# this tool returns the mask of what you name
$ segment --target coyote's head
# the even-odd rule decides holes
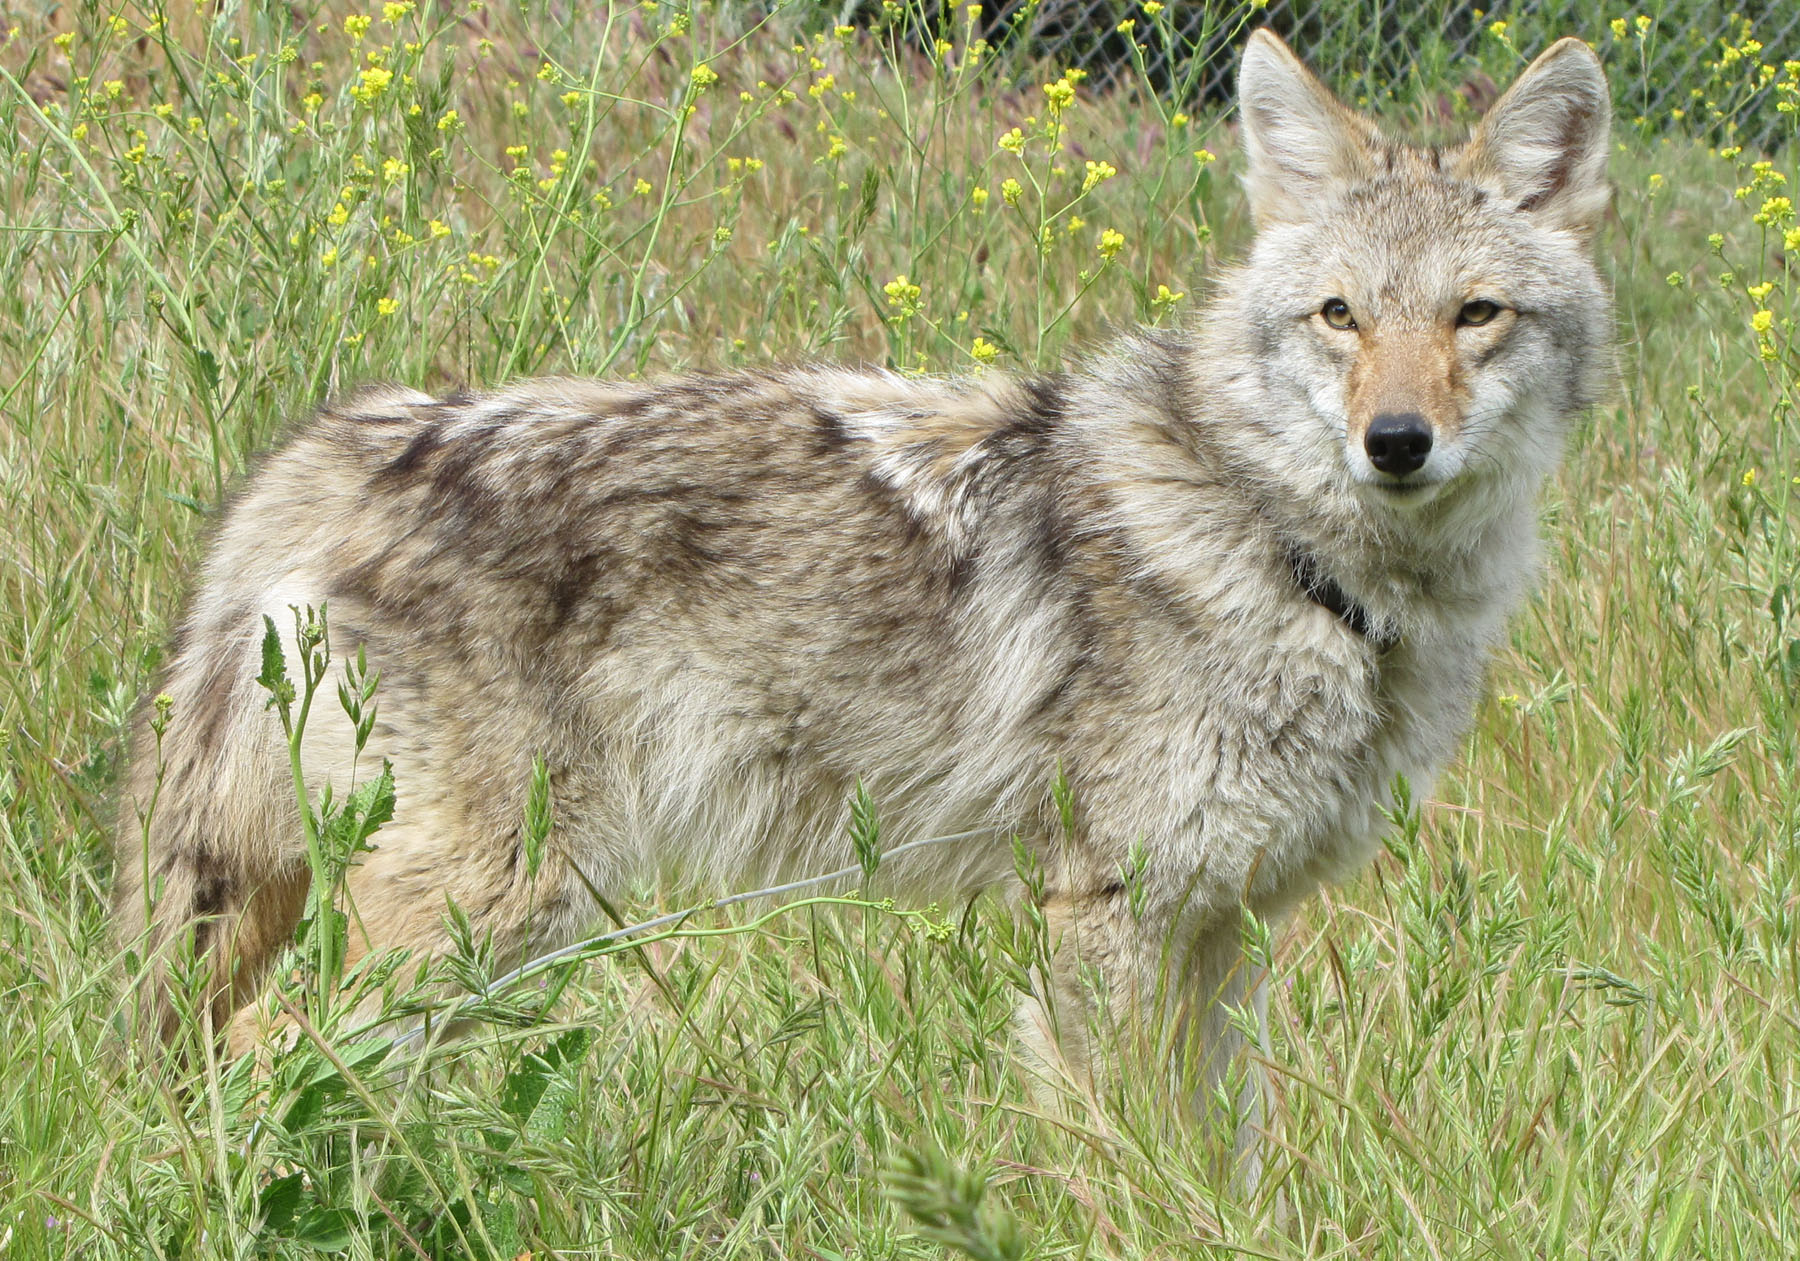
[[[1227,302],[1254,342],[1260,391],[1280,404],[1258,422],[1276,431],[1301,477],[1317,477],[1320,450],[1342,451],[1328,475],[1367,503],[1409,509],[1484,481],[1541,477],[1559,456],[1561,419],[1594,401],[1609,369],[1610,319],[1607,290],[1592,261],[1592,238],[1608,205],[1609,91],[1598,60],[1585,43],[1564,38],[1529,65],[1462,146],[1438,151],[1397,145],[1337,100],[1276,37],[1259,30],[1244,51],[1239,84],[1245,180],[1259,236]]]

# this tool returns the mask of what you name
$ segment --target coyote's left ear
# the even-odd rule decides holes
[[[1564,38],[1540,55],[1487,113],[1460,157],[1463,175],[1495,190],[1548,225],[1591,236],[1606,211],[1611,191],[1606,172],[1610,141],[1611,104],[1609,88],[1597,55],[1580,39]]]
[[[1244,180],[1254,218],[1259,226],[1280,221],[1302,221],[1317,213],[1322,193],[1332,184],[1370,178],[1375,173],[1370,144],[1377,138],[1373,126],[1340,103],[1275,34],[1265,28],[1254,31],[1244,49],[1238,80],[1238,106],[1241,122],[1240,139],[1248,162]]]

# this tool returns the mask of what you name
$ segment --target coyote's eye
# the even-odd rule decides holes
[[[1340,330],[1356,330],[1357,325],[1346,302],[1342,299],[1334,297],[1325,302],[1319,312],[1330,327]]]
[[[1494,319],[1501,309],[1496,303],[1486,300],[1476,300],[1464,304],[1459,313],[1458,326],[1479,326],[1487,324]]]

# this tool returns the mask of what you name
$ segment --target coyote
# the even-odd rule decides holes
[[[392,760],[397,811],[349,874],[352,960],[372,951],[444,952],[448,899],[511,961],[576,939],[607,898],[659,870],[738,888],[845,865],[847,801],[860,779],[893,839],[962,835],[883,868],[902,887],[941,899],[1018,886],[1012,837],[1033,852],[1052,952],[1018,1023],[1025,1046],[1083,1081],[1099,1068],[1093,1022],[1110,1014],[1176,1044],[1189,1106],[1208,1097],[1245,1040],[1226,1008],[1265,1009],[1264,978],[1243,964],[1243,910],[1274,920],[1369,857],[1397,774],[1422,790],[1457,751],[1507,616],[1533,581],[1536,489],[1557,462],[1566,423],[1604,389],[1611,365],[1611,304],[1592,246],[1608,203],[1609,92],[1594,52],[1567,38],[1533,61],[1460,147],[1407,147],[1342,105],[1272,33],[1253,34],[1238,78],[1244,182],[1258,234],[1190,333],[1136,335],[1067,373],[934,379],[819,364],[676,378],[650,384],[551,378],[442,399],[399,387],[369,388],[326,407],[263,465],[225,515],[177,635],[163,689],[173,706],[160,747],[141,721],[118,834],[117,915],[121,939],[156,957],[187,933],[210,969],[213,1018],[237,1050],[257,1039],[260,985],[302,910],[309,875],[286,748],[257,678],[265,615],[291,627],[291,606],[328,604],[334,656],[364,651],[382,686],[366,759]],[[311,789],[349,778],[352,733],[315,716],[300,758]],[[548,765],[556,826],[538,866],[522,853],[521,822],[536,759]],[[173,1017],[153,962],[147,987],[165,1036]],[[1072,825],[1048,791],[1064,775]]]

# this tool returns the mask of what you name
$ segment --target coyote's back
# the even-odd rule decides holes
[[[285,745],[256,679],[265,617],[290,626],[290,606],[327,605],[334,656],[364,652],[382,681],[365,760],[393,762],[397,811],[350,874],[353,950],[442,951],[447,898],[510,960],[572,938],[607,898],[665,867],[732,884],[844,866],[846,800],[860,779],[881,807],[885,836],[963,838],[908,855],[893,875],[943,897],[1006,883],[1016,834],[1036,855],[1055,954],[1021,1026],[1037,1049],[1087,1067],[1092,968],[1117,1011],[1162,1014],[1141,1024],[1197,1041],[1202,1096],[1236,1044],[1222,1005],[1262,1000],[1238,953],[1242,909],[1275,916],[1367,856],[1396,773],[1422,789],[1457,751],[1491,650],[1533,574],[1536,488],[1555,464],[1567,418],[1596,398],[1609,369],[1609,306],[1591,240],[1605,207],[1609,101],[1594,54],[1566,40],[1530,66],[1463,147],[1429,151],[1396,144],[1333,99],[1271,35],[1248,44],[1240,84],[1246,181],[1259,236],[1191,334],[1134,338],[1073,373],[947,381],[811,366],[632,385],[556,379],[445,400],[402,389],[370,389],[326,409],[262,467],[226,514],[175,642],[164,734],[139,729],[118,853],[121,933],[160,952],[190,929],[214,971],[209,994],[219,1024],[248,1004],[302,909],[308,876]],[[352,775],[350,724],[314,713],[300,761],[310,791]],[[521,832],[532,768],[548,765],[556,829],[540,865]],[[1053,808],[1047,786],[1060,773],[1072,789],[1073,823]]]

